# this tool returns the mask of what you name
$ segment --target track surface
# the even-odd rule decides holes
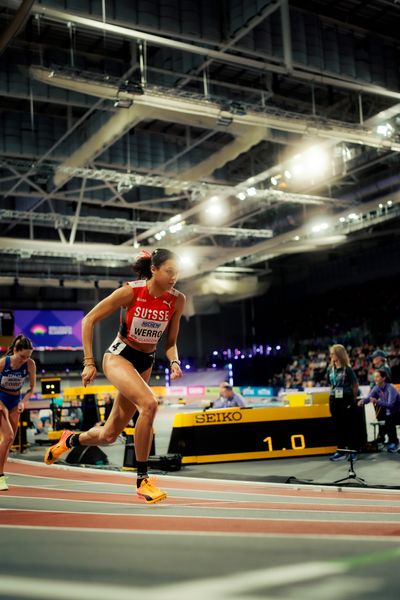
[[[167,500],[156,505],[147,505],[135,495],[133,474],[60,466],[48,466],[26,461],[9,461],[8,466],[9,491],[0,493],[0,598],[97,598],[133,598],[148,592],[152,599],[209,598],[276,598],[373,599],[378,594],[388,599],[399,597],[400,577],[397,565],[400,557],[400,493],[396,491],[304,486],[190,478],[175,476],[160,476],[156,483],[169,494]]]

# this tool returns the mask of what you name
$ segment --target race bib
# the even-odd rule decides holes
[[[131,324],[130,333],[131,338],[138,342],[150,344],[158,342],[166,328],[168,324],[168,321],[154,321],[145,319],[138,317],[134,317]]]
[[[120,340],[118,335],[109,347],[107,351],[115,355],[119,355],[126,347],[126,344]]]
[[[22,381],[20,377],[11,376],[13,375],[10,375],[6,376],[2,376],[0,383],[1,387],[8,390],[13,391],[17,391],[21,388],[23,384],[23,379]]]

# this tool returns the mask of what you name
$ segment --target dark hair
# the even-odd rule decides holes
[[[149,279],[152,277],[151,266],[158,268],[168,260],[172,260],[179,261],[179,257],[173,252],[167,249],[161,248],[154,250],[151,254],[145,250],[141,252],[133,265],[133,269],[139,279]]]
[[[376,369],[376,371],[386,380],[384,381],[390,382],[391,380],[391,378],[387,370],[382,368],[383,369]]]
[[[17,351],[26,350],[33,350],[33,346],[31,340],[23,335],[21,334],[20,334],[13,339],[11,345],[7,348],[6,355],[13,355],[15,349]]]

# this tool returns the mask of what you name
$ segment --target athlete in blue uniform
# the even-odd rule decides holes
[[[16,434],[20,415],[27,406],[29,400],[35,389],[36,381],[36,364],[31,358],[33,349],[31,340],[20,334],[12,342],[5,355],[0,360],[0,491],[8,489],[4,473],[4,467],[11,446]],[[27,376],[29,380],[29,388],[22,397],[21,390]]]

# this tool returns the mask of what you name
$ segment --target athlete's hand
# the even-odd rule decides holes
[[[24,411],[25,407],[25,406],[23,402],[19,402],[18,405],[18,409],[17,409],[20,414]]]
[[[97,374],[97,370],[95,366],[85,366],[82,372],[81,379],[82,377],[82,383],[84,387],[85,387],[90,384],[95,380]]]
[[[171,368],[170,379],[173,380],[180,378],[183,374],[181,369],[179,365],[175,362],[174,362],[170,368]]]

